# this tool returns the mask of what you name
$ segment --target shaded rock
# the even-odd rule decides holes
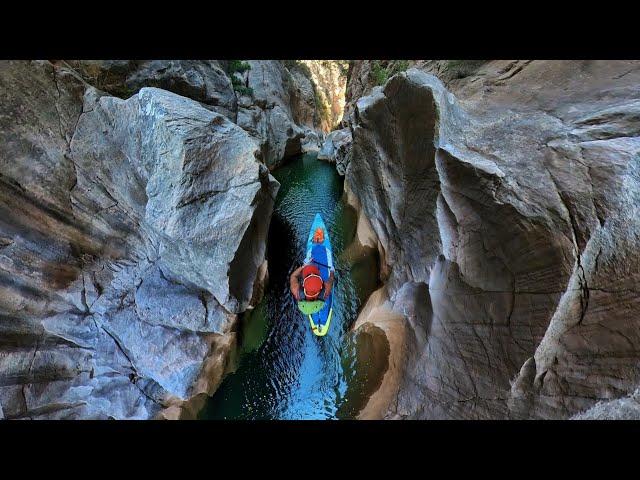
[[[237,315],[250,305],[264,260],[266,231],[278,185],[258,159],[259,147],[244,131],[222,116],[194,101],[160,89],[146,88],[127,100],[107,96],[89,86],[72,70],[46,62],[0,62],[0,160],[2,167],[0,177],[0,319],[0,400],[5,418],[148,418],[201,392],[209,393],[222,379],[207,376],[220,363],[222,372],[235,335],[231,330]]]
[[[365,305],[354,326],[354,330],[357,336],[356,341],[360,343],[368,341],[373,344],[372,355],[374,363],[382,363],[386,364],[386,370],[376,372],[380,377],[378,388],[374,391],[358,415],[358,419],[376,419],[381,418],[397,395],[404,362],[406,329],[403,317],[392,309],[388,301],[384,287],[373,293]],[[385,355],[384,363],[376,356]]]
[[[252,96],[243,98],[239,103],[237,123],[260,143],[263,160],[270,169],[274,168],[287,158],[302,152],[302,143],[305,136],[304,130],[296,124],[292,118],[290,88],[290,75],[280,61],[247,61],[251,67],[247,72],[247,86],[253,90]]]
[[[638,385],[637,351],[638,271],[638,158],[635,121],[636,91],[626,87],[639,79],[638,65],[590,63],[590,87],[566,88],[579,81],[568,72],[588,68],[581,65],[521,63],[505,66],[496,92],[476,91],[472,80],[458,91],[469,93],[462,106],[437,78],[414,69],[398,75],[356,102],[352,117],[353,144],[346,179],[378,239],[390,308],[403,317],[408,330],[397,398],[384,415],[394,418],[565,418],[600,401],[626,395]],[[628,73],[613,81],[612,68]],[[497,67],[491,62],[480,67],[488,72]],[[549,78],[550,87],[541,88],[541,78]]]
[[[235,121],[237,109],[236,97],[230,80],[218,61],[214,60],[74,60],[66,62],[77,70],[87,82],[99,89],[117,96],[127,98],[136,93],[143,87],[155,87],[170,91],[203,103],[209,108]]]
[[[303,69],[294,61],[292,66],[287,69],[291,76],[290,101],[292,117],[295,123],[302,127],[307,127],[311,129],[319,127],[319,114],[316,104],[316,87],[313,81]]]
[[[344,175],[349,162],[349,158],[352,139],[351,131],[347,128],[339,130],[336,130],[330,133],[325,140],[321,149],[318,155],[318,159],[336,163],[336,169],[340,175]]]

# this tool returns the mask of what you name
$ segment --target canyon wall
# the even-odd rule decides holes
[[[85,81],[100,90],[121,98],[127,98],[143,87],[157,87],[193,99],[206,108],[221,114],[247,131],[259,144],[264,163],[272,170],[288,158],[309,150],[319,150],[324,133],[329,131],[341,120],[346,84],[346,62],[319,60],[152,60],[98,60],[65,61],[65,64],[79,73]]]
[[[248,61],[249,69],[234,61],[82,61],[0,61],[0,411],[4,418],[173,418],[194,416],[203,397],[214,392],[226,372],[235,347],[237,317],[259,301],[267,274],[265,255],[266,237],[278,184],[268,171],[322,137],[320,122],[299,123],[306,101],[292,98],[296,83],[282,61]]]
[[[353,137],[346,174],[346,188],[368,220],[380,251],[382,288],[364,309],[368,317],[356,322],[356,332],[368,324],[380,327],[388,336],[393,362],[361,418],[568,418],[614,418],[638,412],[628,406],[639,383],[640,259],[640,125],[639,106],[640,62],[610,61],[494,61],[475,64],[469,76],[441,76],[455,94],[435,75],[444,61],[425,61],[371,88],[359,82],[363,97],[352,89],[347,91],[348,121]],[[351,68],[349,86],[359,81],[372,66],[358,60]]]

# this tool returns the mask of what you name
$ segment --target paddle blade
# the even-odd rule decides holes
[[[314,314],[320,311],[324,306],[324,301],[320,300],[316,300],[314,301],[299,301],[297,305],[299,309],[303,314],[308,315]]]

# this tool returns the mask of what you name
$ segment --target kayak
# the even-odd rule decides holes
[[[321,277],[324,283],[328,280],[331,268],[333,267],[333,260],[332,249],[327,229],[320,214],[317,213],[312,224],[308,238],[306,255],[304,263],[313,263],[319,268]],[[304,302],[299,302],[300,309],[306,314],[310,322],[313,333],[318,336],[323,336],[327,334],[332,316],[333,311],[332,307],[333,293],[333,289],[331,293],[324,301]],[[324,237],[322,243],[317,243],[313,242],[314,233],[320,227],[324,233]],[[305,310],[301,305],[304,303],[308,304]]]

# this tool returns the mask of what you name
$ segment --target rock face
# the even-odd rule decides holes
[[[336,130],[328,134],[318,154],[318,159],[328,161],[332,163],[336,163],[336,169],[340,175],[344,175],[349,162],[349,158],[351,150],[352,137],[351,132],[348,128]]]
[[[575,420],[636,420],[640,419],[640,391],[638,388],[632,395],[607,402],[599,402],[588,410],[572,417]]]
[[[347,126],[352,119],[353,110],[358,99],[369,94],[376,86],[380,86],[385,83],[384,79],[411,68],[415,68],[438,77],[450,91],[457,93],[469,84],[482,84],[485,76],[489,78],[500,78],[502,74],[498,73],[494,76],[488,75],[484,68],[487,64],[495,66],[502,62],[489,62],[482,60],[383,60],[379,61],[355,60],[350,62],[347,78],[343,125]]]
[[[304,60],[300,61],[306,68],[306,73],[310,79],[315,91],[316,120],[314,125],[324,132],[328,132],[336,128],[340,123],[342,119],[345,105],[345,98],[347,75],[349,66],[349,62],[342,60]]]
[[[101,60],[95,61],[78,60],[67,62],[89,83],[99,89],[114,95],[127,98],[144,87],[155,87],[170,91],[195,100],[234,121],[236,120],[237,104],[236,96],[230,80],[219,61],[211,60],[194,61],[190,60]]]
[[[278,184],[259,160],[259,147],[242,128],[195,101],[157,88],[144,88],[125,101],[88,86],[73,70],[46,62],[0,62],[0,300],[0,408],[5,418],[150,418],[201,393],[211,393],[221,379],[236,335],[232,331],[237,315],[255,303],[254,294],[264,276],[265,238]]]
[[[386,418],[566,418],[603,401],[627,396],[639,385],[640,257],[640,119],[638,115],[640,62],[509,62],[490,62],[481,67],[482,76],[457,87],[462,100],[457,100],[436,77],[415,69],[397,75],[355,103],[352,118],[353,141],[350,162],[346,172],[346,188],[356,196],[378,239],[386,299],[376,295],[374,308],[382,311],[379,328],[389,331],[389,318],[400,313],[404,341],[389,354],[404,366],[384,378],[381,392],[396,384],[395,391],[387,394]],[[376,314],[370,314],[362,324],[377,324]]]
[[[242,96],[239,101],[237,123],[251,135],[259,141],[264,161],[270,168],[274,168],[288,157],[301,153],[305,135],[305,131],[293,121],[290,92],[290,76],[283,64],[279,61],[249,61],[250,69],[245,72],[247,87],[252,89],[253,94]]]
[[[86,82],[101,90],[122,98],[128,98],[144,87],[155,87],[170,91],[197,101],[207,108],[223,115],[243,128],[259,143],[264,162],[272,169],[290,157],[303,152],[317,150],[321,132],[327,132],[339,121],[344,103],[346,80],[340,61],[295,61],[261,60],[248,61],[249,69],[243,72],[228,73],[229,61],[205,60],[108,60],[104,61],[77,60],[65,62],[78,72]],[[236,92],[231,77],[245,88]]]

